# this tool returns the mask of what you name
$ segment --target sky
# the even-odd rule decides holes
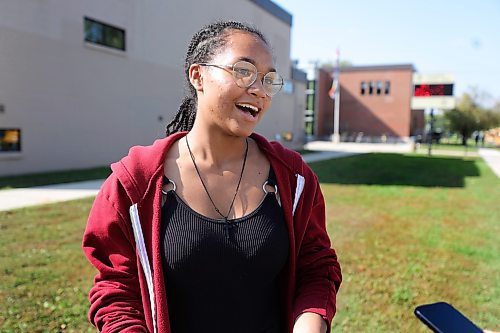
[[[413,64],[419,74],[453,74],[455,78],[454,96],[458,96],[474,88],[485,95],[481,102],[486,106],[491,106],[496,101],[500,101],[500,0],[432,0],[407,1],[395,0],[272,0],[293,15],[291,34],[291,58],[299,61],[300,68],[315,60],[323,63],[336,61],[336,50],[339,49],[340,59],[348,61],[355,65]]]

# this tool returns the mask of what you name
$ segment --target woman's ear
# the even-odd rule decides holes
[[[189,79],[191,84],[195,89],[197,91],[203,91],[203,81],[202,68],[203,67],[198,64],[192,64],[189,68]]]

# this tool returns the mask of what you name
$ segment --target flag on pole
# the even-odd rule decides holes
[[[333,79],[332,81],[332,85],[329,91],[329,96],[333,99],[335,98],[335,94],[338,88],[339,83],[340,65],[340,60],[339,62],[340,55],[340,51],[338,47],[336,50],[336,57],[337,55],[336,63],[332,75]]]
[[[337,80],[334,76],[332,82],[332,84],[331,89],[330,87],[329,93],[328,93],[331,99],[333,99],[335,98],[335,94],[338,84]]]

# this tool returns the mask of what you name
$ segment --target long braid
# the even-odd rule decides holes
[[[184,66],[184,71],[187,89],[187,95],[183,100],[174,118],[166,127],[166,134],[167,136],[176,132],[191,130],[196,117],[197,103],[197,98],[196,91],[189,81],[189,69],[192,64],[208,62],[227,44],[228,30],[235,30],[247,32],[258,36],[264,43],[268,44],[262,33],[255,28],[249,25],[234,21],[220,21],[208,25],[199,30],[192,38],[187,50]]]

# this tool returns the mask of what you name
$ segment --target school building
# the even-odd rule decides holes
[[[424,135],[425,125],[424,109],[432,105],[442,105],[428,101],[436,98],[440,101],[453,102],[453,97],[444,96],[434,97],[415,97],[415,88],[419,86],[418,75],[413,64],[393,64],[395,65],[356,66],[341,68],[339,76],[340,100],[339,113],[339,129],[341,142],[402,142],[407,141],[413,136]],[[320,68],[311,68],[308,72],[308,87],[306,101],[306,131],[310,137],[328,139],[334,131],[334,102],[328,93],[332,85],[332,73]]]
[[[0,3],[0,176],[37,172],[92,167],[106,165],[124,156],[132,145],[147,145],[164,136],[165,126],[175,114],[184,94],[183,60],[191,35],[205,24],[221,19],[232,19],[254,24],[264,33],[273,47],[277,68],[286,81],[283,91],[273,98],[273,104],[256,131],[271,139],[278,139],[291,148],[300,147],[303,141],[303,124],[304,96],[307,80],[305,73],[295,68],[290,58],[290,42],[292,15],[269,0],[164,1],[160,0],[139,1],[121,0],[67,0],[63,1],[7,0]]]

